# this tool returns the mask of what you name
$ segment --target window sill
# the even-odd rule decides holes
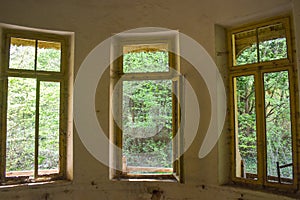
[[[116,176],[111,179],[113,181],[118,181],[135,182],[167,182],[180,183],[180,181],[173,175],[158,175],[160,176],[154,175],[122,175],[120,176]]]
[[[47,181],[35,182],[16,184],[12,184],[2,185],[0,187],[0,192],[10,191],[15,190],[34,189],[42,188],[47,187],[47,188],[54,187],[70,186],[72,183],[72,181],[68,180],[55,180],[51,181]]]
[[[119,179],[110,179],[113,181],[118,181],[133,182],[169,182],[178,183],[180,182],[175,179],[149,179],[145,178],[141,179],[135,178],[121,178]]]
[[[251,194],[254,193],[254,194],[258,192],[262,194],[262,195],[266,194],[273,195],[278,195],[286,197],[295,198],[299,198],[299,193],[300,191],[294,188],[275,187],[258,185],[259,184],[254,184],[238,182],[232,182],[234,183],[229,183],[221,186],[224,188],[227,188],[234,191],[238,190],[241,193],[247,193]]]

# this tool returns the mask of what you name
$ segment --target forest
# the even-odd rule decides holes
[[[123,81],[122,121],[123,141],[123,157],[125,157],[129,166],[144,167],[157,167],[168,168],[172,167],[172,143],[170,143],[172,136],[172,80],[133,80],[131,81]],[[145,52],[131,52],[123,55],[123,71],[126,73],[135,73],[164,72],[168,71],[168,52],[164,51]]]

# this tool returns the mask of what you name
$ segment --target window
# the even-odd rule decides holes
[[[292,57],[289,18],[284,18],[229,31],[229,37],[231,53],[230,58],[231,111],[232,111],[233,148],[233,171],[234,181],[252,183],[260,185],[286,187],[296,187],[297,182],[296,135],[296,112],[295,79],[296,75]]]
[[[68,107],[68,72],[66,56],[67,56],[67,41],[65,37],[58,35],[5,29],[3,33],[5,45],[3,49],[4,53],[2,58],[1,73],[1,108],[0,169],[0,184],[20,183],[52,180],[65,178],[66,164],[66,143]]]
[[[181,95],[179,69],[177,58],[170,50],[175,48],[173,40],[147,40],[143,39],[141,43],[134,40],[118,41],[113,52],[119,52],[120,58],[116,60],[111,68],[111,119],[110,140],[122,150],[120,151],[111,152],[115,168],[111,170],[111,179],[138,179],[149,180],[154,179],[165,180],[182,181],[182,158],[180,155],[181,149],[180,116],[180,101]]]

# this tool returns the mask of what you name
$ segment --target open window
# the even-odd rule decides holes
[[[119,51],[121,55],[114,63],[111,67],[111,117],[110,140],[120,149],[111,151],[111,160],[114,164],[115,169],[111,169],[111,178],[116,179],[131,180],[135,179],[150,180],[165,180],[182,181],[182,165],[181,148],[180,117],[180,108],[181,88],[178,62],[175,53],[170,50],[174,44],[171,40],[144,40],[137,42],[134,40],[118,42],[113,52]]]
[[[45,181],[60,179],[65,179],[67,166],[66,154],[68,126],[68,88],[69,82],[68,78],[67,55],[67,39],[59,35],[12,30],[4,30],[4,35],[5,41],[3,63],[1,67],[1,108],[0,171],[1,184],[19,183]]]
[[[231,51],[232,53],[230,57],[231,63],[230,71],[231,101],[233,140],[233,176],[235,181],[271,186],[286,187],[292,188],[297,186],[296,127],[296,120],[295,118],[297,110],[296,105],[294,64],[292,63],[291,44],[289,25],[289,18],[274,20],[262,24],[258,24],[238,29],[231,30],[229,33]]]

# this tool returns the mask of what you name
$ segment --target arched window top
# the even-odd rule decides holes
[[[272,61],[279,60],[287,60],[289,51],[288,46],[287,34],[288,22],[284,21],[275,21],[274,23],[259,25],[250,29],[237,31],[231,34],[232,40],[232,61],[233,66],[237,66],[253,64]]]

